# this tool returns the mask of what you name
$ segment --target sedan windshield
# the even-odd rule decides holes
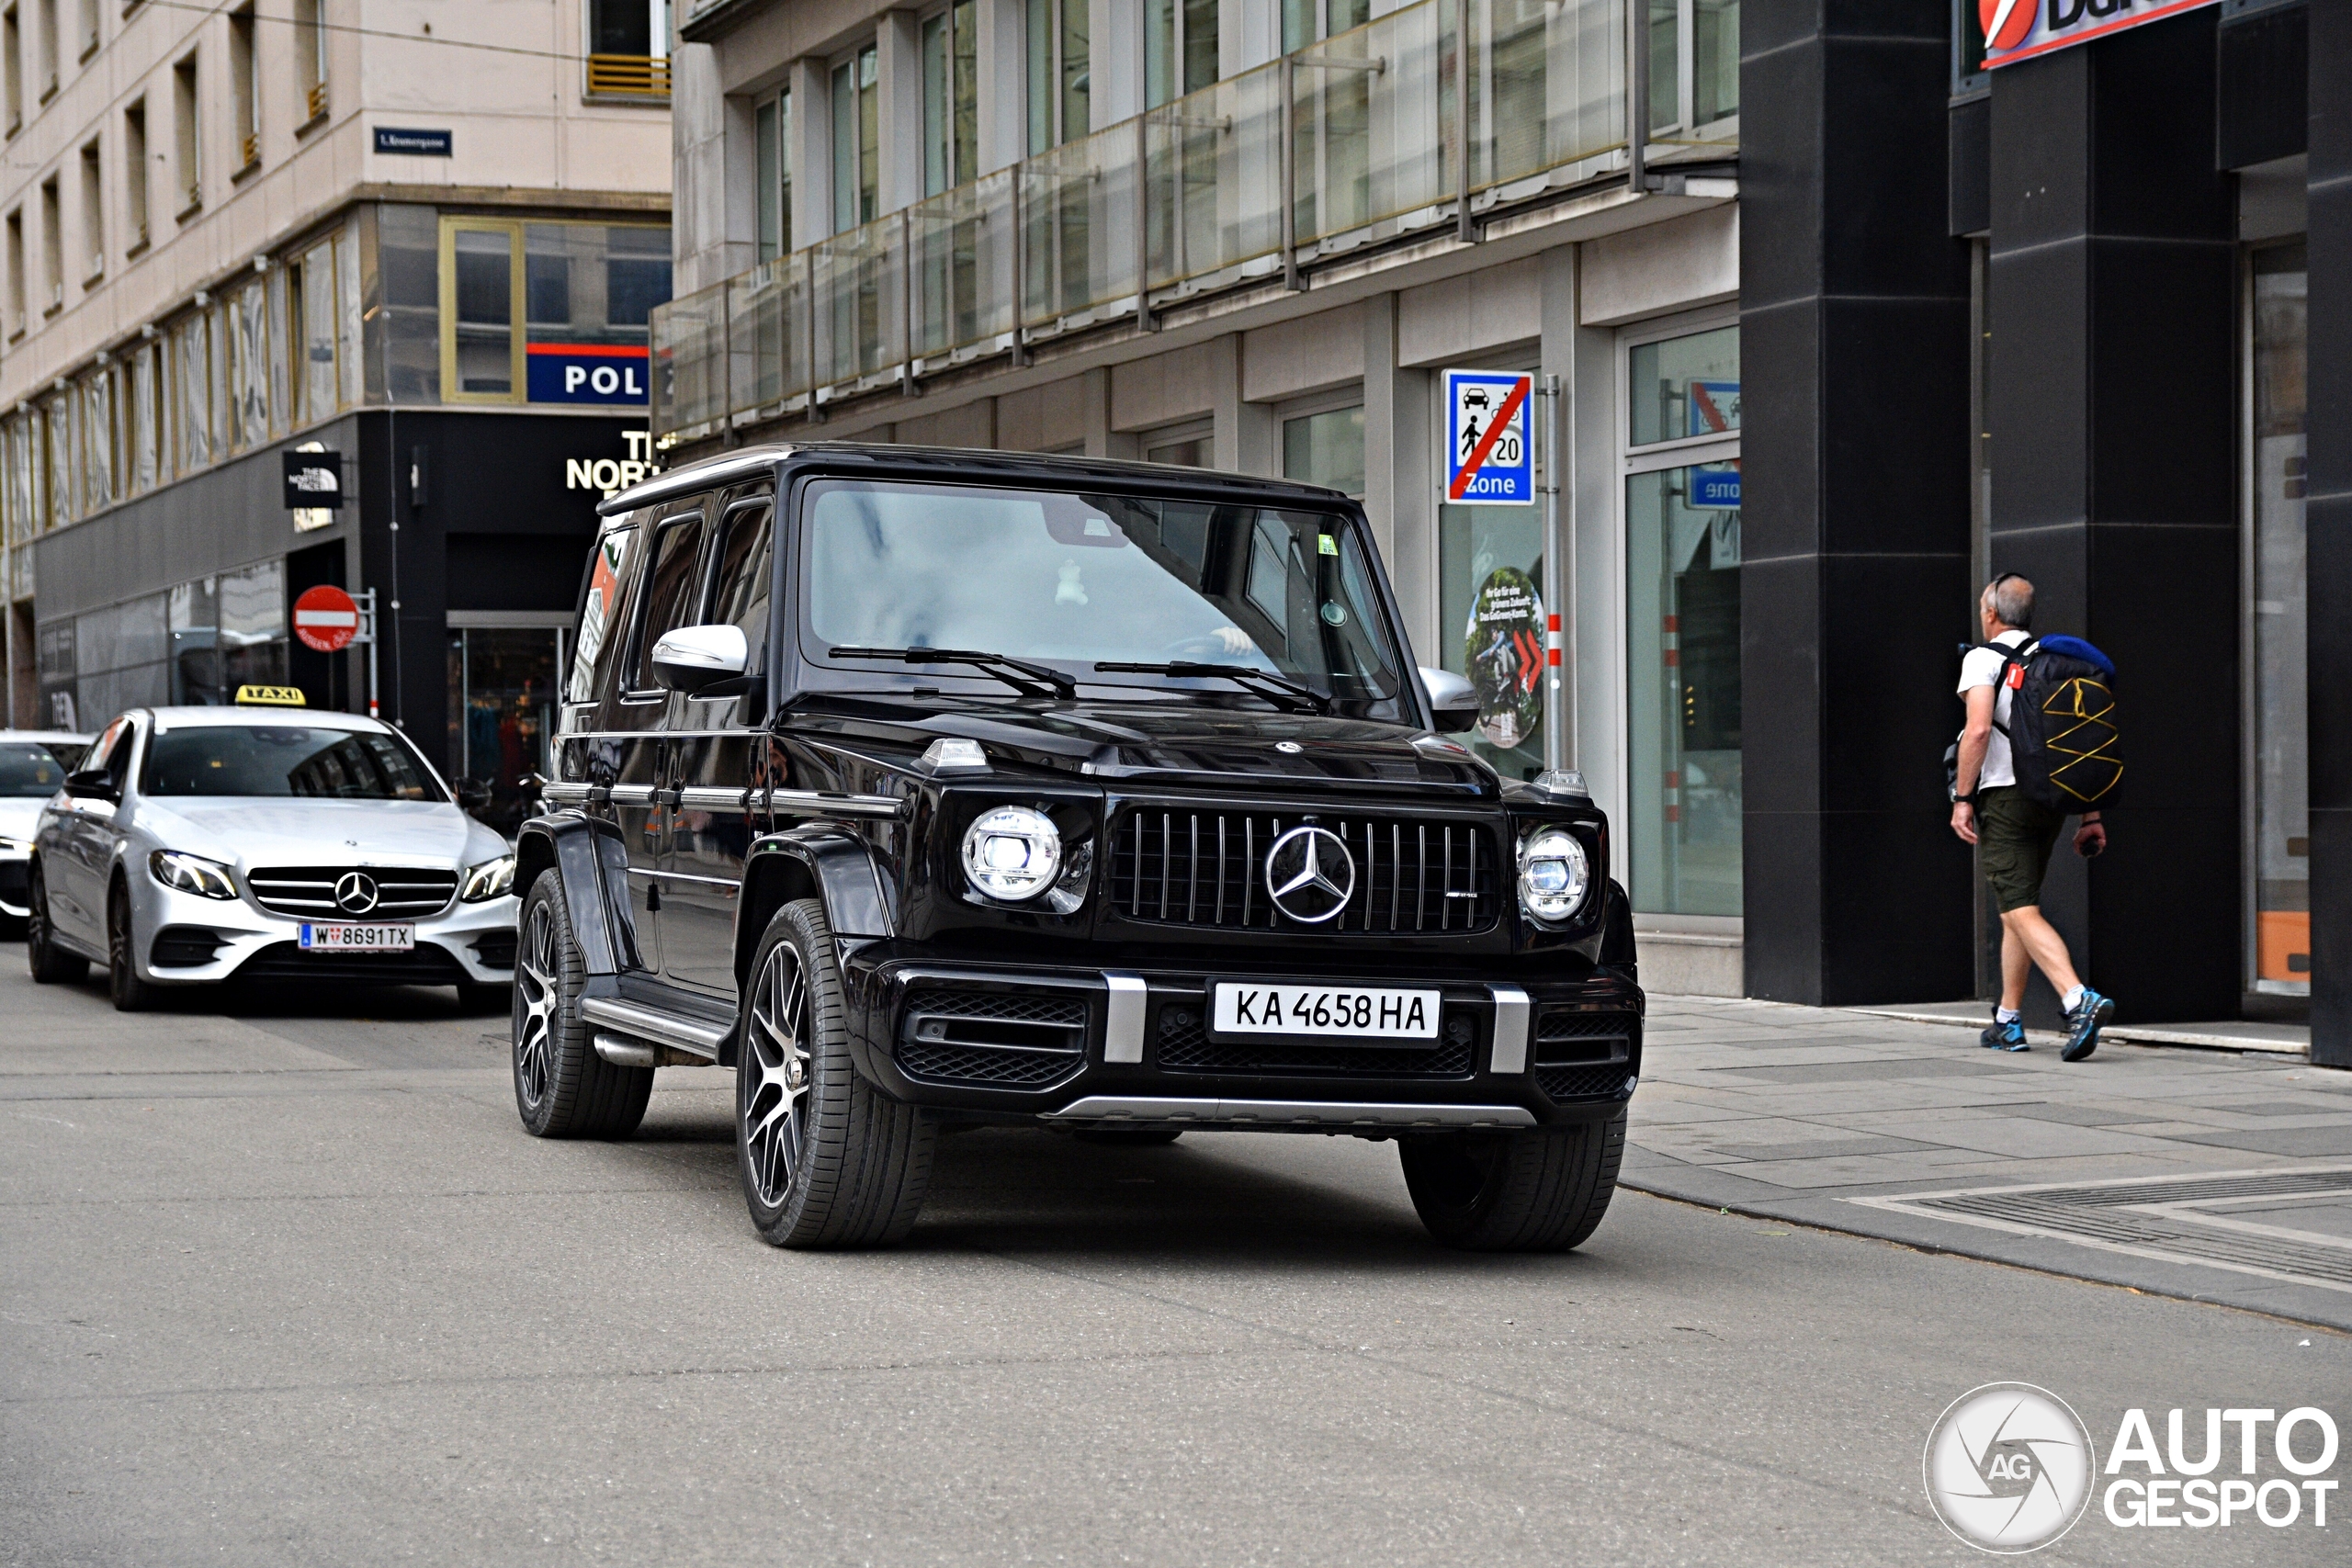
[[[11,740],[0,742],[0,797],[28,798],[47,798],[57,791],[69,769],[46,743]]]
[[[1356,528],[1338,513],[1133,498],[939,486],[824,481],[812,488],[808,535],[808,657],[824,663],[831,648],[976,649],[1049,665],[1090,684],[1163,685],[1166,676],[1096,671],[1097,663],[1214,663],[1270,671],[1342,701],[1386,699],[1400,691],[1399,663]],[[910,678],[933,682],[962,673],[933,665]],[[1232,682],[1209,680],[1205,684],[1231,693]]]
[[[401,739],[387,733],[278,725],[202,725],[161,731],[150,743],[141,786],[146,795],[160,796],[266,796],[366,800],[439,801],[446,798],[427,770]]]

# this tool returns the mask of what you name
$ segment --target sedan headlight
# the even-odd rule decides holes
[[[1054,823],[1041,812],[1023,807],[1008,806],[991,808],[978,816],[966,834],[961,853],[971,885],[989,898],[1009,903],[1028,899],[1053,884],[1061,858],[1061,838]]]
[[[151,873],[158,883],[175,890],[214,899],[232,900],[237,897],[232,869],[225,864],[182,852],[157,850],[150,857]]]
[[[514,883],[516,866],[515,857],[511,853],[469,868],[462,884],[461,899],[468,903],[487,901],[510,892]]]
[[[1519,852],[1520,869],[1519,887],[1521,906],[1533,919],[1547,925],[1562,923],[1573,916],[1584,900],[1589,880],[1589,862],[1581,842],[1570,833],[1557,828],[1541,828],[1531,832],[1521,842]]]

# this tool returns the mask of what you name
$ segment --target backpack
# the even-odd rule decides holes
[[[2111,806],[2122,770],[2111,660],[2095,646],[2075,637],[2030,637],[2016,647],[1996,643],[1979,645],[2001,657],[2004,665],[1996,688],[2006,685],[2012,693],[2008,725],[1994,724],[2007,738],[2017,785],[2035,803],[2069,815]],[[1947,784],[1956,799],[1957,742],[1947,752]]]

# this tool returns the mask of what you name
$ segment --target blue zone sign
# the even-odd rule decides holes
[[[1532,376],[1470,370],[1443,371],[1443,393],[1449,435],[1443,502],[1448,504],[1531,504],[1535,501],[1531,445]]]
[[[1693,509],[1736,510],[1741,507],[1741,471],[1736,468],[1695,468],[1690,470],[1690,506]]]
[[[648,400],[648,350],[642,347],[571,344],[532,344],[526,346],[528,400],[535,403],[618,404],[644,405]]]

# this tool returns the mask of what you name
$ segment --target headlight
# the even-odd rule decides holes
[[[514,854],[508,854],[469,868],[463,881],[461,897],[464,902],[481,902],[492,899],[510,892],[514,879],[516,863]]]
[[[1582,844],[1571,834],[1555,827],[1532,830],[1521,843],[1519,888],[1522,907],[1532,919],[1545,924],[1557,924],[1569,919],[1583,903],[1589,879],[1589,863]]]
[[[230,866],[182,852],[158,850],[150,856],[151,872],[156,881],[172,889],[210,898],[231,900],[238,897]]]
[[[1033,897],[1052,884],[1061,859],[1060,834],[1051,820],[1040,812],[1023,807],[997,807],[979,815],[966,834],[961,855],[971,885],[987,897],[1003,902],[1016,902]]]

